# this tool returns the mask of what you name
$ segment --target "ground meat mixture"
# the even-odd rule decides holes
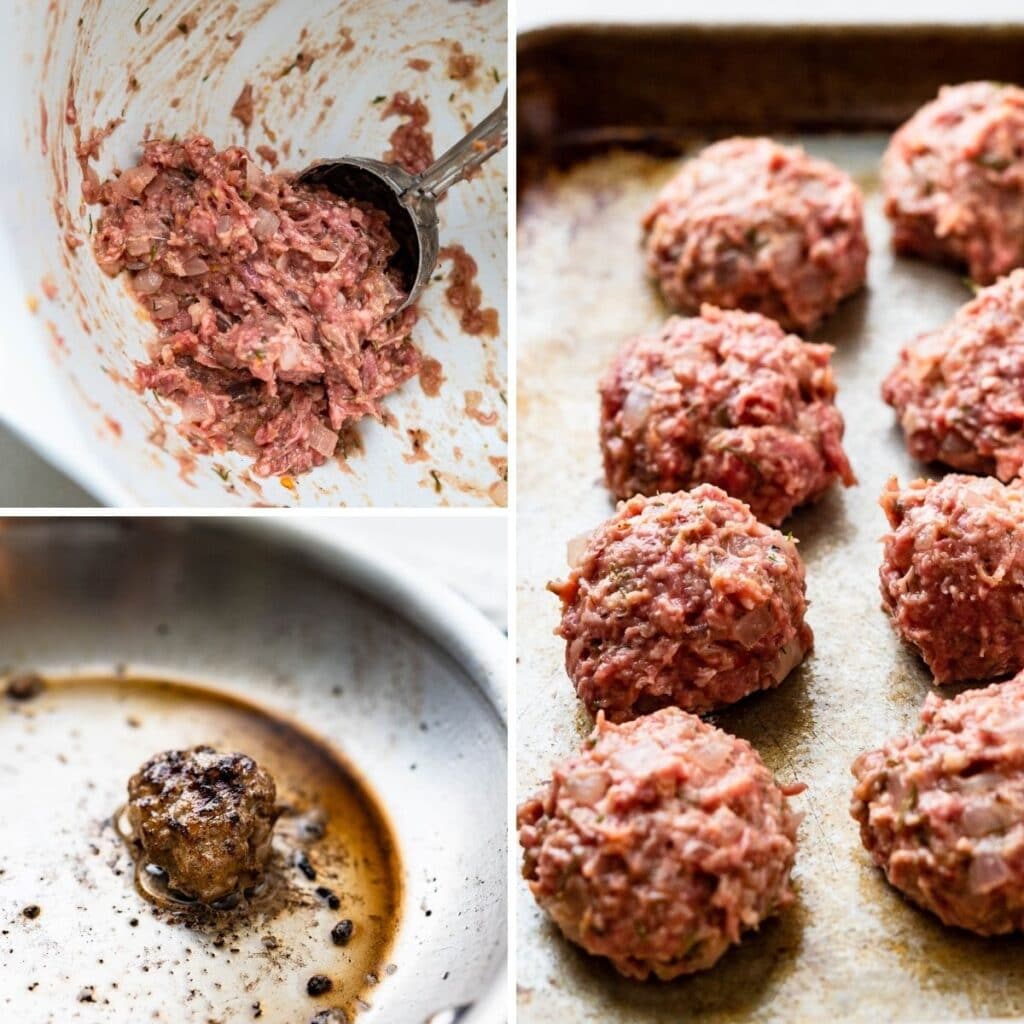
[[[670,318],[656,335],[641,336],[628,341],[616,355],[601,382],[601,441],[607,486],[618,498],[686,489],[700,482],[712,483],[745,502],[761,521],[777,526],[798,506],[821,496],[837,479],[849,486],[856,482],[842,446],[844,422],[834,403],[836,389],[830,361],[831,347],[805,343],[764,316],[703,306],[700,318]]]
[[[246,151],[236,146],[218,153],[207,138],[198,136],[181,143],[154,141],[146,143],[141,164],[102,184],[98,197],[105,207],[94,238],[95,258],[108,274],[128,273],[132,292],[155,321],[159,334],[149,364],[138,368],[138,383],[182,406],[181,432],[200,453],[236,449],[253,456],[257,475],[300,473],[326,462],[340,451],[339,435],[347,424],[366,415],[382,418],[381,400],[419,370],[420,357],[409,338],[417,314],[412,308],[394,316],[405,297],[398,274],[388,266],[396,247],[384,214],[374,208],[344,202],[323,189],[294,186],[283,176],[264,174]]]
[[[902,490],[892,477],[880,499],[892,530],[886,535],[880,576],[883,604],[899,637],[916,647],[939,684],[993,678],[1024,669],[1024,484],[1004,485],[992,478],[950,475],[937,482],[917,480]]]
[[[384,162],[397,163],[412,175],[418,175],[428,168],[434,161],[432,134],[426,129],[429,119],[429,112],[423,100],[411,97],[407,92],[399,91],[393,96],[382,112],[382,118],[396,116],[407,118],[392,133],[389,139],[390,149],[384,153]]]
[[[910,453],[919,460],[939,461],[962,471],[995,475],[1005,482],[1017,477],[1024,466],[1024,343],[1024,270],[1017,271],[981,292],[960,309],[947,325],[914,339],[902,349],[898,363],[883,383],[882,396],[897,411]]]
[[[610,725],[600,714],[595,730],[580,753],[554,768],[550,783],[518,810],[519,841],[525,852],[523,873],[536,900],[568,938],[592,954],[608,957],[620,973],[641,980],[653,975],[665,980],[711,967],[744,933],[787,906],[793,898],[788,882],[795,855],[798,818],[785,799],[803,787],[779,788],[752,746],[678,709],[667,708],[623,726]]]
[[[853,764],[857,781],[850,812],[860,824],[862,841],[877,865],[884,869],[889,882],[915,903],[936,914],[945,923],[990,936],[1024,929],[1024,674],[1008,682],[965,692],[950,701],[929,694],[922,711],[919,732],[887,743],[882,749],[864,753]]]
[[[274,779],[244,754],[222,754],[205,745],[186,750],[167,751],[150,759],[129,781],[127,815],[141,858],[166,872],[168,888],[204,903],[212,903],[259,883],[269,856],[272,831],[278,814]]]
[[[766,138],[734,138],[714,144],[684,164],[645,216],[647,266],[669,305],[682,312],[695,313],[704,303],[762,313],[790,329],[809,330],[865,283],[868,249],[863,227],[862,196],[850,177],[832,164],[808,156],[802,149],[782,146]]]
[[[482,291],[476,279],[478,270],[477,263],[461,245],[455,244],[440,248],[439,259],[451,261],[451,269],[445,294],[448,303],[459,315],[461,328],[466,334],[493,337],[497,335],[499,328],[498,312],[495,308],[483,307]]]
[[[578,694],[592,712],[603,710],[611,721],[621,721],[671,705],[698,713],[731,703],[755,691],[778,686],[812,646],[812,632],[803,619],[806,611],[804,566],[791,540],[755,519],[746,505],[714,486],[701,485],[689,492],[634,498],[621,504],[613,517],[570,547],[571,570],[567,579],[548,586],[562,600],[562,621],[556,632],[566,640],[566,667]]]
[[[966,268],[972,279],[985,285],[1024,263],[1024,89],[986,81],[946,87],[895,133],[883,159],[882,170],[886,213],[893,223],[893,245],[898,252]]]

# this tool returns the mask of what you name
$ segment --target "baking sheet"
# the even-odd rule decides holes
[[[903,340],[944,322],[971,295],[957,273],[892,257],[876,172],[887,135],[877,133],[800,136],[808,151],[843,166],[864,189],[870,250],[869,286],[814,333],[813,339],[832,343],[848,452],[860,482],[850,490],[833,489],[822,502],[787,521],[806,563],[815,652],[776,690],[756,695],[713,717],[718,725],[752,742],[781,782],[807,782],[809,789],[792,802],[803,814],[795,873],[796,904],[726,955],[713,970],[668,984],[631,982],[562,939],[520,882],[517,894],[518,1006],[523,1023],[608,1021],[655,1022],[946,1020],[1024,1013],[1024,941],[1017,937],[986,940],[951,929],[905,902],[870,863],[848,811],[852,781],[849,766],[858,753],[912,727],[930,684],[922,665],[898,643],[880,608],[877,574],[885,522],[876,500],[887,478],[927,475],[907,454],[879,388]],[[563,643],[553,635],[559,602],[543,585],[566,572],[565,542],[606,518],[614,507],[603,485],[598,441],[597,378],[619,344],[630,335],[657,327],[667,312],[644,275],[638,218],[679,160],[619,150],[528,181],[520,199],[518,277],[518,616],[520,641],[517,783],[520,799],[547,777],[550,763],[576,749],[591,725],[563,671]]]

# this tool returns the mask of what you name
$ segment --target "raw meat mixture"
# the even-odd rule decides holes
[[[417,316],[413,308],[394,315],[405,298],[399,277],[387,267],[396,247],[384,214],[374,208],[345,202],[324,189],[293,186],[285,176],[264,174],[247,151],[235,146],[218,153],[209,139],[198,135],[183,142],[149,141],[139,165],[100,185],[96,198],[105,206],[93,243],[98,263],[110,275],[126,272],[133,294],[152,317],[159,332],[149,364],[138,367],[138,384],[182,406],[181,433],[202,453],[234,449],[253,456],[257,475],[303,473],[335,456],[343,427],[364,416],[382,417],[381,400],[419,370],[420,356],[409,337]]]

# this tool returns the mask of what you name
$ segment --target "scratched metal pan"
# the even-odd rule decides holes
[[[638,220],[687,147],[737,131],[793,139],[848,170],[864,190],[871,251],[868,288],[827,321],[813,339],[832,343],[849,454],[860,486],[834,492],[789,522],[806,563],[815,652],[782,686],[715,716],[719,725],[751,741],[781,780],[809,784],[796,804],[803,813],[795,875],[797,904],[744,941],[709,972],[667,984],[629,982],[560,939],[520,882],[516,898],[519,1020],[533,1024],[626,1021],[648,1024],[743,1021],[961,1019],[1024,1014],[1024,943],[1014,938],[985,940],[947,928],[902,900],[870,864],[848,812],[851,761],[860,752],[912,727],[930,684],[924,669],[895,639],[880,609],[877,575],[884,521],[876,500],[890,473],[904,480],[927,473],[907,455],[878,390],[904,339],[944,322],[970,295],[957,273],[892,257],[879,191],[877,166],[889,132],[944,83],[980,78],[1016,81],[1024,64],[1024,29],[1015,28],[736,28],[557,26],[519,37],[520,186],[518,224],[518,589],[519,655],[517,788],[521,798],[546,777],[550,763],[577,747],[591,723],[574,698],[563,668],[563,644],[552,635],[558,604],[543,584],[566,571],[565,541],[607,518],[613,507],[600,477],[596,381],[622,339],[658,325],[667,312],[644,276]]]
[[[219,145],[276,146],[282,169],[298,170],[318,158],[355,154],[382,157],[398,119],[382,117],[385,98],[402,89],[425,101],[437,154],[496,106],[506,85],[507,15],[502,0],[481,4],[451,0],[68,0],[5,0],[0,7],[0,102],[6,130],[0,144],[0,296],[7,313],[0,341],[0,420],[106,505],[213,508],[257,504],[311,507],[492,505],[505,503],[506,407],[507,156],[498,155],[470,182],[457,187],[439,208],[441,244],[461,243],[478,264],[483,303],[499,312],[498,337],[468,336],[438,282],[426,290],[414,339],[427,357],[442,363],[443,384],[413,379],[386,400],[387,423],[364,421],[358,428],[362,450],[343,464],[332,460],[285,488],[278,478],[257,478],[243,455],[196,455],[175,429],[177,407],[134,390],[130,382],[153,330],[123,285],[100,272],[88,243],[99,210],[83,205],[75,139],[116,121],[93,166],[101,177],[136,163],[146,131],[167,137],[202,131]],[[447,63],[456,42],[481,62],[469,78],[452,81]],[[230,111],[246,83],[253,87],[254,119],[247,128]],[[78,123],[67,123],[68,98],[73,98]]]
[[[507,916],[504,638],[463,600],[384,555],[359,548],[332,533],[274,522],[78,519],[0,521],[0,782],[0,1019],[27,1023],[156,1021],[185,1024],[254,1020],[305,1024],[337,1003],[357,1024],[500,1024],[505,1020]],[[213,934],[170,921],[136,893],[124,845],[108,825],[130,773],[161,744],[217,741],[225,705],[208,703],[198,716],[168,700],[135,678],[210,687],[233,706],[263,709],[232,729],[231,749],[247,749],[247,735],[284,761],[297,757],[291,737],[311,736],[347,764],[375,799],[392,837],[402,892],[376,977],[348,977],[349,990],[314,999],[305,990],[310,975],[347,969],[339,959],[358,955],[361,930],[378,925],[346,891],[334,916],[317,898],[259,924],[244,915]],[[4,696],[5,677],[30,670],[52,680],[39,696],[23,702]],[[309,890],[337,868],[357,870],[361,860],[355,847],[334,867],[310,848],[320,881],[297,880]],[[330,942],[331,921],[344,914],[355,920],[355,935],[344,950]],[[112,675],[122,688],[89,690],[81,679]],[[312,755],[298,769],[317,779],[319,761]],[[328,829],[348,824],[328,817]]]

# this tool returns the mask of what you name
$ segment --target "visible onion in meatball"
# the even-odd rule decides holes
[[[828,346],[806,343],[759,314],[725,311],[705,304],[699,318],[670,317],[657,334],[634,337],[616,355],[601,382],[601,440],[608,488],[619,498],[684,489],[701,482],[712,483],[745,502],[760,520],[777,526],[799,506],[820,497],[837,479],[849,486],[856,482],[842,446],[843,417],[834,404],[836,389]]]
[[[566,668],[579,696],[593,713],[602,710],[616,723],[670,705],[699,712],[735,702],[751,692],[776,686],[802,661],[814,638],[803,618],[806,610],[804,568],[793,541],[755,519],[747,506],[712,485],[702,485],[689,492],[634,498],[621,504],[614,516],[588,535],[565,581],[548,584],[562,601],[562,619],[556,632],[566,640]]]
[[[962,471],[995,475],[1005,482],[1017,477],[1024,466],[1024,314],[1024,268],[1005,277],[963,306],[945,326],[916,338],[902,349],[898,363],[883,383],[882,397],[896,409],[910,453],[919,460],[939,461]]]
[[[270,855],[272,831],[278,815],[275,781],[251,757],[236,753],[221,754],[206,745],[190,749],[166,751],[151,758],[129,781],[127,816],[142,858],[165,872],[169,890],[204,903],[213,903],[259,883]]]
[[[1024,929],[1024,674],[1008,682],[966,692],[949,701],[929,694],[921,714],[921,730],[859,756],[852,766],[857,780],[851,807],[852,816],[859,822],[862,840],[876,864],[884,870],[890,883],[915,903],[937,915],[943,922],[989,936]]]
[[[1003,484],[993,478],[950,475],[937,482],[917,480],[902,489],[894,477],[889,480],[880,500],[892,530],[885,536],[880,578],[883,604],[898,635],[916,648],[939,684],[993,678],[1024,669],[1024,486]]]
[[[800,148],[783,146],[767,138],[733,138],[712,145],[687,162],[663,190],[643,219],[648,269],[671,307],[692,314],[704,303],[762,313],[790,329],[809,330],[865,283],[868,249],[864,231],[861,194],[847,174],[830,163],[809,156]]]
[[[1016,86],[989,82],[975,82],[941,88],[938,98],[921,108],[893,136],[882,162],[886,214],[893,222],[893,244],[897,252],[964,267],[977,282],[987,284],[1024,263],[1024,91]]]
[[[798,819],[785,798],[804,787],[779,788],[752,746],[678,709],[668,708],[624,725],[614,726],[599,714],[595,730],[580,753],[553,768],[551,782],[518,810],[519,842],[525,851],[523,873],[536,900],[567,937],[590,953],[607,957],[623,975],[644,980],[651,974],[665,980],[711,967],[741,936],[792,902],[789,880],[795,854]]]

